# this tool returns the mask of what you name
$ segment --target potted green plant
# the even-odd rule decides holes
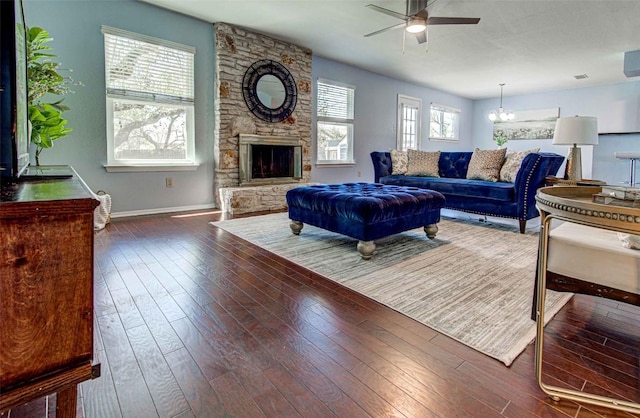
[[[499,148],[500,148],[508,142],[509,138],[501,133],[502,132],[494,132],[493,140],[495,141]]]
[[[62,76],[59,72],[61,64],[50,60],[57,56],[49,52],[53,49],[46,44],[53,40],[47,31],[37,27],[28,28],[27,39],[27,67],[28,89],[29,120],[31,127],[31,142],[36,145],[35,159],[36,165],[40,165],[40,154],[43,149],[52,147],[54,141],[69,134],[72,130],[66,126],[67,120],[63,118],[62,112],[70,109],[62,103],[63,99],[51,102],[42,100],[48,94],[60,96],[73,92],[69,89],[69,85],[79,85],[70,78]]]

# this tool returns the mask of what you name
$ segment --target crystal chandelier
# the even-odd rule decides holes
[[[500,99],[500,106],[498,111],[491,111],[488,116],[490,121],[495,121],[498,119],[502,121],[514,120],[515,116],[513,112],[506,112],[503,108],[503,88],[506,83],[499,84],[501,88]]]

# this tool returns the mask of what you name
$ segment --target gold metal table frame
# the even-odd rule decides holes
[[[536,378],[541,390],[554,400],[558,402],[561,398],[638,414],[640,410],[640,404],[633,402],[545,384],[542,380],[542,371],[544,344],[544,321],[549,241],[549,236],[551,221],[555,219],[613,231],[635,234],[640,234],[640,208],[633,208],[592,203],[591,199],[593,194],[599,192],[598,188],[592,187],[546,187],[538,190],[536,197],[536,205],[541,215],[541,220],[539,241],[537,275],[537,288],[535,362]]]

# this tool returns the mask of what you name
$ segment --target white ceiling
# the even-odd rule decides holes
[[[369,3],[405,14],[405,2],[401,0],[142,0],[149,3],[212,22],[226,22],[309,48],[317,55],[412,83],[441,90],[472,99],[499,97],[499,83],[505,83],[504,96],[524,94],[636,80],[640,78],[627,78],[623,73],[624,51],[640,50],[640,0],[430,0],[428,9],[430,16],[482,18],[478,25],[443,25],[430,27],[428,50],[407,33],[405,52],[402,52],[403,30],[397,29],[366,38],[362,35],[402,22],[398,19],[364,7]],[[576,80],[574,75],[588,74],[588,79]]]

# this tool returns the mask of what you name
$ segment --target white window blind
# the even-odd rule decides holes
[[[105,65],[107,94],[152,100],[157,102],[170,103],[194,103],[194,61],[195,49],[192,47],[134,33],[104,26],[102,30],[105,40]]]
[[[354,115],[354,105],[355,87],[338,83],[331,81],[319,79],[317,85],[317,115],[319,119],[327,121],[338,121],[342,122],[353,123]]]

